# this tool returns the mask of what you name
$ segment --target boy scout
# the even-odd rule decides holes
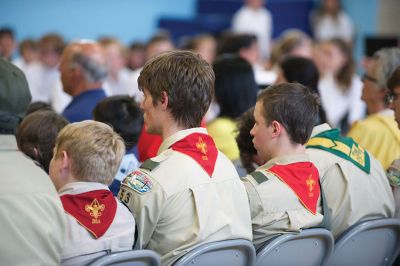
[[[229,159],[218,151],[212,139],[204,128],[198,128],[211,102],[213,91],[214,75],[211,67],[196,54],[185,51],[175,51],[162,54],[146,63],[138,79],[139,86],[144,93],[144,99],[141,104],[144,114],[147,133],[160,134],[163,140],[158,152],[158,156],[144,162],[140,169],[129,174],[122,183],[119,196],[134,214],[138,228],[138,237],[135,248],[152,249],[161,255],[162,265],[169,265],[197,245],[207,242],[239,238],[251,240],[251,225],[248,201],[245,189]]]
[[[317,166],[320,176],[321,187],[324,198],[324,221],[323,226],[330,230],[334,236],[336,238],[350,226],[360,221],[382,218],[392,217],[394,213],[394,202],[392,193],[384,171],[379,161],[352,139],[341,136],[339,129],[333,129],[327,124],[322,124],[313,129],[312,136],[307,145],[307,153],[310,157],[312,162]]]
[[[323,218],[320,212],[320,197],[319,176],[317,168],[311,163],[309,158],[306,154],[304,145],[310,136],[314,124],[318,117],[318,98],[305,87],[299,84],[289,83],[285,83],[278,85],[272,86],[261,93],[258,97],[254,113],[255,123],[250,133],[253,137],[253,142],[258,154],[266,163],[258,168],[252,173],[243,178],[249,198],[251,212],[253,233],[253,244],[259,249],[265,241],[276,235],[289,232],[297,232],[301,229],[319,225]]]
[[[93,259],[109,252],[115,252],[133,249],[135,226],[134,217],[120,201],[116,199],[108,188],[112,181],[119,167],[122,158],[125,152],[125,148],[122,138],[109,126],[100,122],[87,120],[80,122],[69,124],[60,131],[56,140],[53,157],[50,163],[50,176],[57,190],[64,208],[67,224],[67,232],[61,256],[61,265],[83,265]]]

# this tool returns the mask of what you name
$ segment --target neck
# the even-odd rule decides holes
[[[383,102],[379,101],[375,102],[374,102],[367,104],[368,115],[369,114],[374,114],[384,110],[387,108]]]
[[[305,146],[300,144],[294,144],[290,142],[286,143],[282,143],[279,145],[279,149],[276,152],[273,157],[278,157],[288,155],[305,154],[306,152]]]
[[[61,176],[57,181],[55,184],[57,191],[59,191],[66,185],[70,183],[78,182],[81,181],[77,179],[70,173],[69,173],[64,176]]]
[[[167,126],[163,127],[161,135],[163,141],[167,138],[176,133],[179,131],[186,129],[186,128],[183,127],[178,125],[177,123],[171,123],[173,124],[169,124],[169,126]]]
[[[88,84],[86,83],[82,83],[75,87],[74,92],[72,96],[74,97],[82,93],[83,92],[97,89],[101,87],[102,83],[92,83]]]

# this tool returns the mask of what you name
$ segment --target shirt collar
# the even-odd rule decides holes
[[[273,158],[263,165],[258,168],[261,170],[265,170],[269,168],[274,165],[281,164],[279,165],[284,165],[299,162],[308,162],[310,161],[310,157],[306,154],[294,154],[290,155],[284,155],[277,157]]]
[[[195,127],[197,128],[192,128],[179,131],[168,137],[162,142],[159,149],[157,154],[159,154],[168,149],[171,145],[180,140],[193,133],[199,133],[208,134],[207,130],[205,128],[199,127]]]
[[[5,134],[7,135],[0,135],[0,150],[5,150],[14,151],[18,150],[17,144],[15,136],[10,134],[11,135]]]
[[[94,190],[107,189],[108,191],[108,187],[104,184],[96,182],[73,182],[66,184],[62,187],[59,189],[58,193],[60,196],[66,194],[78,194]]]
[[[313,128],[311,135],[311,137],[313,137],[322,132],[327,131],[331,129],[333,129],[328,125],[330,124],[324,123],[319,125],[318,125]]]

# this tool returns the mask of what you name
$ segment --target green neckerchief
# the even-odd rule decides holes
[[[368,154],[364,148],[360,146],[351,138],[340,136],[340,129],[331,129],[316,135],[309,140],[306,145],[307,148],[312,148],[321,149],[327,151],[347,160],[351,162],[365,172],[369,174],[370,172],[370,159]]]

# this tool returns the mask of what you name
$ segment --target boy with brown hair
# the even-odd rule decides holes
[[[298,232],[302,229],[319,225],[323,217],[320,212],[320,191],[318,170],[310,161],[304,145],[310,137],[313,126],[318,117],[318,110],[319,102],[317,96],[308,89],[302,85],[293,83],[284,83],[279,85],[275,85],[263,91],[258,97],[254,112],[255,123],[250,133],[253,137],[253,142],[258,154],[266,163],[242,179],[245,185],[249,198],[253,231],[253,244],[259,249],[266,241],[276,235],[291,232]]]
[[[231,161],[217,149],[213,140],[200,125],[202,119],[209,107],[213,95],[214,75],[211,66],[198,55],[187,51],[174,51],[161,54],[146,63],[138,80],[139,85],[144,94],[144,99],[141,105],[147,132],[160,135],[163,141],[156,157],[145,161],[141,167],[127,176],[121,185],[120,198],[134,214],[138,225],[138,237],[136,248],[145,248],[154,250],[161,255],[162,265],[170,265],[180,257],[197,246],[207,242],[239,238],[251,240],[251,232],[250,213],[245,189]]]

